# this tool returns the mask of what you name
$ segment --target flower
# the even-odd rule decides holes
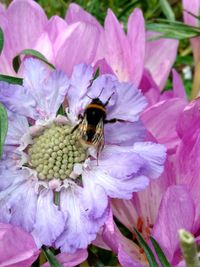
[[[183,227],[189,231],[193,231],[193,227],[195,222],[195,205],[191,195],[185,186],[181,185],[173,185],[166,188],[164,193],[162,188],[160,186],[160,192],[158,192],[157,188],[150,187],[150,190],[146,190],[140,194],[135,194],[132,201],[119,202],[114,204],[114,215],[133,232],[133,227],[136,227],[143,237],[150,245],[149,238],[152,235],[160,245],[172,266],[177,266],[182,260],[182,256],[180,251],[178,234],[178,230]],[[139,267],[149,266],[144,252],[135,241],[135,235],[133,234],[132,240],[125,238],[114,223],[111,216],[106,223],[100,236],[98,238],[96,245],[101,241],[101,247],[110,248],[116,253],[117,253],[120,264],[124,267],[132,266]],[[151,193],[156,189],[156,193]],[[164,184],[164,179],[161,180]],[[161,201],[159,200],[162,195]],[[157,183],[153,183],[154,186]]]
[[[77,22],[88,22],[98,27],[100,34],[100,39],[95,59],[93,63],[99,66],[102,73],[114,73],[120,81],[127,81],[132,82],[135,86],[139,86],[147,98],[150,105],[152,101],[156,102],[160,95],[160,91],[163,89],[177,54],[178,41],[176,40],[161,38],[155,41],[150,40],[150,38],[155,37],[155,33],[149,32],[145,32],[145,22],[141,10],[137,8],[133,11],[129,17],[127,27],[127,35],[123,30],[122,26],[112,11],[108,10],[105,20],[104,27],[99,24],[96,19],[75,3],[70,4],[66,14],[65,20],[69,24]]]
[[[126,35],[117,19],[111,10],[109,10],[105,20],[104,28],[99,24],[97,20],[79,6],[75,4],[70,4],[66,14],[65,19],[55,16],[48,20],[43,10],[35,1],[29,0],[14,0],[9,6],[7,10],[1,9],[0,24],[6,37],[4,47],[0,59],[0,72],[10,75],[16,76],[12,66],[12,59],[24,49],[34,49],[42,53],[47,59],[50,62],[70,76],[75,65],[82,63],[90,64],[96,68],[99,67],[101,74],[106,73],[115,74],[120,81],[126,81],[131,82],[137,87],[141,88],[147,98],[150,105],[158,101],[160,96],[160,92],[163,88],[175,59],[177,51],[178,41],[164,38],[154,41],[148,41],[154,33],[145,32],[144,19],[142,13],[139,9],[135,9],[128,19],[128,31]]]
[[[39,250],[37,248],[32,236],[24,231],[18,227],[8,224],[6,224],[0,223],[0,234],[1,240],[0,245],[0,265],[3,266],[23,267],[27,267],[31,265],[37,258],[39,254]]]
[[[0,24],[5,36],[6,36],[3,50],[0,59],[0,72],[4,74],[16,76],[16,74],[12,66],[13,58],[19,54],[23,49],[35,49],[44,55],[49,62],[60,68],[64,62],[65,65],[65,72],[69,75],[71,75],[73,68],[76,64],[83,63],[91,64],[95,57],[99,38],[99,31],[95,26],[90,23],[83,22],[79,22],[68,25],[64,20],[58,16],[54,16],[49,19],[49,21],[41,6],[32,0],[15,0],[10,3],[7,9],[0,8]]]
[[[0,190],[0,221],[20,226],[33,235],[39,247],[43,244],[60,248],[62,252],[74,252],[78,249],[86,248],[89,243],[94,240],[99,229],[105,221],[109,210],[108,197],[128,199],[132,198],[132,193],[143,189],[149,184],[149,180],[157,178],[162,172],[165,159],[165,150],[164,146],[145,140],[146,136],[145,129],[139,119],[139,115],[146,105],[146,101],[139,90],[128,83],[120,83],[113,75],[102,75],[93,81],[93,71],[92,67],[82,64],[75,67],[70,81],[61,70],[50,71],[40,60],[28,59],[23,62],[23,86],[0,83],[0,101],[8,108],[9,126],[3,159],[1,163]],[[103,104],[110,98],[106,108],[106,120],[119,119],[116,123],[104,124],[105,146],[97,158],[95,149],[83,147],[79,142],[79,131],[72,130],[79,123],[78,119],[92,99],[99,98]],[[65,116],[56,114],[62,104],[68,103]]]
[[[200,132],[199,127],[199,115],[200,99],[198,98],[187,105],[179,115],[176,123],[177,135],[179,138],[176,149],[172,154],[168,153],[164,171],[157,181],[151,181],[150,185],[142,192],[134,193],[132,200],[112,200],[112,209],[115,217],[129,229],[133,234],[133,228],[136,227],[148,242],[150,235],[154,237],[161,246],[165,254],[168,258],[172,266],[182,266],[181,263],[182,258],[179,245],[178,236],[178,229],[184,228],[193,233],[197,241],[199,240],[200,219],[199,190],[199,164],[198,164],[200,148],[199,143]],[[114,224],[111,215],[102,232],[102,238],[105,244],[111,248],[118,256],[120,262],[124,267],[129,266],[148,266],[145,255],[136,244],[122,236],[122,235]],[[97,239],[96,244],[101,243]],[[98,237],[103,245],[102,240]]]

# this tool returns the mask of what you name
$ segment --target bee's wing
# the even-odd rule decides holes
[[[103,118],[101,119],[100,120],[96,127],[96,131],[94,136],[92,140],[92,142],[97,148],[98,152],[99,152],[103,149],[104,143],[104,125]]]
[[[87,131],[88,123],[86,117],[84,117],[79,126],[78,129],[79,134],[78,134],[80,138],[84,139],[85,141]]]

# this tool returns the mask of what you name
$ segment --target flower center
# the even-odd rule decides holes
[[[68,125],[57,125],[54,123],[49,127],[51,128],[46,128],[40,136],[33,138],[33,144],[29,147],[28,151],[29,159],[29,166],[37,170],[39,180],[50,180],[54,178],[60,179],[64,180],[64,179],[68,178],[73,169],[74,163],[80,163],[84,161],[86,157],[86,152],[83,148],[78,141],[76,131],[73,133],[71,133],[72,128]]]

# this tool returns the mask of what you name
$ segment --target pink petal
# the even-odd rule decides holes
[[[172,70],[173,80],[173,88],[172,90],[168,90],[163,93],[160,98],[160,100],[164,100],[169,99],[174,97],[178,97],[183,99],[187,101],[187,97],[183,83],[180,76],[176,70],[174,69]]]
[[[5,44],[5,54],[2,54],[2,61],[7,65],[11,66],[13,57],[17,55],[21,50],[29,48],[33,48],[38,37],[41,35],[48,20],[43,10],[35,1],[27,0],[15,0],[10,4],[6,13],[6,22],[5,27],[3,27],[5,35],[7,40]],[[6,68],[11,75],[12,69],[9,70],[7,66]],[[4,70],[3,66],[1,71]]]
[[[139,87],[144,95],[147,99],[149,106],[154,104],[158,102],[160,98],[160,91],[158,87],[152,77],[149,71],[145,69],[142,76]]]
[[[111,203],[112,203],[112,209],[114,214],[120,222],[126,226],[130,231],[133,231],[133,227],[138,225],[137,224],[139,216],[143,220],[144,226],[149,227],[149,224],[154,224],[157,216],[161,200],[163,195],[171,183],[172,172],[170,163],[167,161],[165,165],[165,172],[155,181],[151,181],[148,187],[142,191],[134,194],[131,200],[123,200],[113,199]]]
[[[185,184],[188,188],[193,198],[196,205],[196,215],[195,220],[194,231],[198,230],[200,225],[200,214],[199,197],[200,175],[199,171],[200,157],[200,149],[199,145],[200,139],[200,133],[199,129],[195,130],[193,127],[194,131],[190,130],[185,134],[177,150],[175,166],[176,178],[178,184]]]
[[[53,42],[57,39],[58,35],[64,31],[65,29],[66,31],[67,26],[68,26],[66,22],[64,21],[66,20],[64,20],[58,16],[53,16],[48,22],[45,29],[48,33],[50,40]]]
[[[200,119],[199,113],[200,111],[199,109],[200,105],[200,98],[196,98],[196,99],[192,101],[187,105],[182,113],[181,113],[179,121],[178,119],[177,129],[178,133],[181,138],[186,134],[191,135],[197,130],[199,129]]]
[[[37,248],[31,235],[27,233],[20,228],[9,224],[4,224],[0,223],[0,241],[1,239],[0,246],[0,264],[1,266],[18,267],[29,267],[37,258],[40,252]]]
[[[162,200],[157,219],[154,226],[152,235],[162,247],[167,256],[170,261],[173,259],[174,254],[178,248],[179,244],[178,234],[178,230],[181,228],[191,231],[193,225],[195,213],[195,207],[191,196],[184,186],[172,186],[168,188],[168,189]]]
[[[109,217],[104,226],[102,233],[102,238],[105,243],[111,248],[114,253],[117,253],[120,264],[124,267],[141,267],[145,266],[140,262],[140,258],[139,247],[133,242],[122,235],[119,230],[116,226],[114,222],[112,217],[112,213],[110,213]]]
[[[91,14],[87,12],[78,5],[74,3],[71,3],[68,8],[65,18],[66,22],[69,24],[71,24],[77,22],[84,22],[92,24],[96,26],[99,30],[103,30],[102,26],[100,24],[96,19],[96,18],[91,15]]]
[[[190,14],[187,13],[187,11],[197,16],[199,16],[200,2],[199,0],[194,0],[192,1],[188,0],[184,0],[182,1],[183,5],[183,12],[184,22],[189,25],[197,27],[199,26],[199,22],[197,18],[196,18]],[[194,58],[196,63],[199,61],[200,57],[200,37],[196,37],[198,38],[192,38],[191,41],[192,46],[193,50]]]
[[[173,87],[174,97],[179,97],[184,99],[187,100],[187,97],[185,89],[181,77],[175,69],[172,70],[173,78]]]
[[[81,263],[87,259],[88,255],[87,250],[78,250],[76,253],[72,254],[65,253],[61,253],[56,256],[57,260],[61,263],[63,267],[73,267],[80,264]],[[41,266],[43,267],[50,267],[49,263],[46,263]]]
[[[71,75],[74,66],[81,63],[91,64],[94,59],[99,39],[99,31],[97,27],[91,24],[87,24],[83,22],[78,22],[68,26],[66,30],[61,33],[58,37],[56,41],[55,46],[57,48],[55,52],[56,56],[56,66],[63,70],[69,75]]]
[[[169,74],[172,66],[176,58],[178,45],[178,41],[177,40],[169,39],[164,39],[164,38],[154,41],[148,40],[148,39],[156,36],[155,33],[149,32],[148,32],[146,37],[147,37],[146,49],[145,62],[145,66],[150,72],[157,85],[159,86],[160,90],[162,90],[165,84]]]
[[[179,141],[180,140],[176,131],[176,127],[178,119],[186,104],[186,103],[183,99],[177,98],[173,98],[173,99],[162,101],[156,104],[145,110],[142,115],[141,118],[144,124],[147,128],[153,135],[158,141],[159,143],[164,144],[166,145],[168,149],[173,150],[175,149]]]
[[[128,38],[130,43],[131,49],[131,57],[129,60],[132,62],[131,67],[131,77],[130,77],[133,84],[138,85],[141,79],[143,71],[144,66],[145,48],[145,24],[144,20],[143,15],[140,9],[135,9],[133,13],[130,16],[128,20]]]
[[[104,50],[105,48],[104,55],[106,60],[111,67],[113,71],[120,81],[129,81],[130,79],[131,70],[130,65],[131,52],[130,45],[126,36],[122,28],[122,27],[115,16],[111,10],[108,10],[108,12],[105,21],[105,27],[104,46],[105,44]]]

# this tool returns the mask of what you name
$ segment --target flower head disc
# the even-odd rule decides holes
[[[114,198],[130,199],[133,193],[141,190],[149,184],[149,180],[157,178],[162,172],[165,159],[165,148],[161,145],[146,141],[146,131],[138,117],[146,105],[146,100],[139,90],[128,83],[120,83],[113,75],[103,75],[93,80],[94,71],[92,67],[82,64],[75,67],[70,79],[63,73],[57,70],[51,71],[40,60],[28,59],[24,61],[22,72],[24,77],[23,86],[11,85],[0,81],[0,101],[8,108],[9,127],[3,159],[0,163],[0,222],[9,223],[20,226],[33,235],[38,246],[44,245],[53,246],[67,252],[72,253],[78,249],[84,248],[95,239],[97,233],[106,220],[109,208],[109,197]],[[106,108],[106,120],[119,119],[116,123],[104,124],[104,131],[105,145],[98,158],[98,165],[95,150],[84,148],[79,141],[78,132],[71,130],[80,122],[79,118],[94,98],[98,98],[104,104],[112,94],[111,98]],[[66,106],[66,116],[56,115],[61,105]],[[59,194],[59,203],[55,202],[55,194]]]

